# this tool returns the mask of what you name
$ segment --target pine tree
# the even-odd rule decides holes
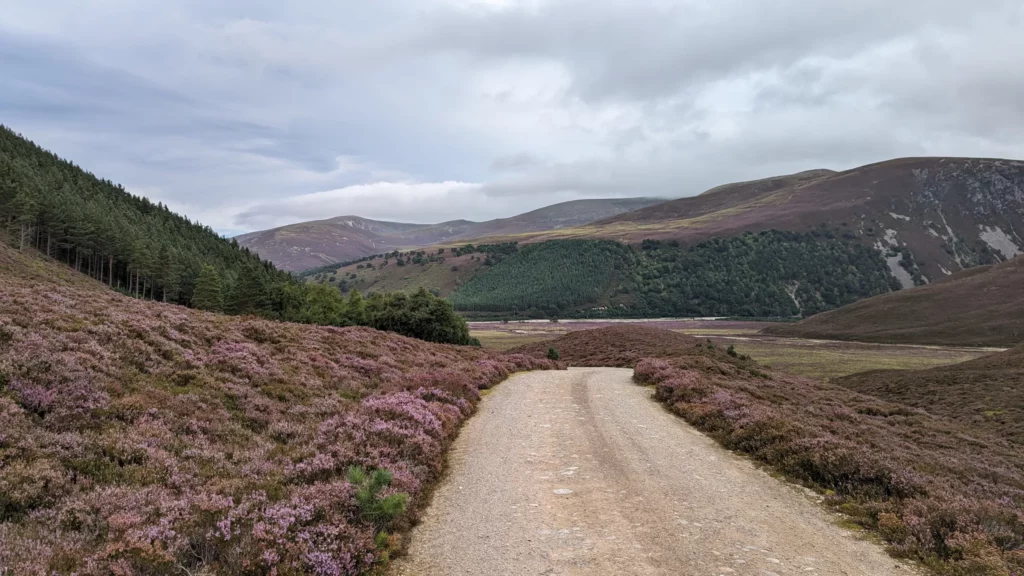
[[[253,265],[245,265],[241,270],[231,295],[228,311],[233,314],[257,314],[269,307],[267,287],[261,270]]]
[[[16,216],[19,233],[19,249],[24,250],[26,244],[29,240],[34,226],[39,206],[31,189],[25,188],[18,192],[14,199],[13,206]]]
[[[198,277],[192,299],[192,306],[198,309],[210,311],[223,311],[223,299],[221,281],[220,276],[216,269],[209,265],[203,265],[202,269]]]

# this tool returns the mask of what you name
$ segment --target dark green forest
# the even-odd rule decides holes
[[[551,241],[522,248],[517,254],[476,277],[449,297],[459,311],[531,317],[574,316],[603,317],[712,316],[771,317],[807,316],[898,288],[879,253],[859,243],[842,238],[828,230],[800,233],[773,230],[727,238],[717,238],[691,246],[681,246],[677,241],[644,241],[639,248],[604,240]]]
[[[470,343],[464,320],[455,314],[451,304],[428,294],[381,296],[364,303],[356,293],[346,299],[337,288],[304,283],[205,226],[174,213],[165,206],[127,192],[123,187],[99,178],[41,148],[6,127],[0,125],[0,228],[14,248],[36,250],[128,295],[224,313],[257,315],[272,319],[327,325],[369,325],[424,339],[459,344]],[[438,326],[428,330],[422,325],[429,320]]]
[[[554,315],[599,301],[622,273],[629,274],[633,267],[633,250],[626,245],[608,240],[562,240],[525,246],[490,269],[474,277],[449,297],[458,311],[470,311],[523,313],[534,316],[539,311],[548,315]]]

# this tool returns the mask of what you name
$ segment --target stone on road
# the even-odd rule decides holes
[[[392,572],[402,576],[509,575],[751,575],[824,574],[879,576],[914,572],[887,556],[881,548],[837,526],[832,516],[797,488],[770,477],[748,461],[725,450],[653,401],[650,390],[631,383],[632,370],[602,368],[519,374],[496,388],[482,403],[453,446],[449,474],[436,491],[420,525],[413,530],[408,554],[394,563]]]

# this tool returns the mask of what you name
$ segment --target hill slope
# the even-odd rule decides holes
[[[819,314],[795,324],[771,326],[765,332],[775,335],[877,342],[985,346],[1012,346],[1024,342],[1024,258],[1019,257],[997,265],[980,267],[959,273],[941,282],[908,290],[885,294],[857,302],[839,309]]]
[[[843,229],[880,249],[906,249],[927,279],[935,280],[960,269],[1010,258],[1024,249],[1024,161],[953,158],[907,158],[874,164],[839,173],[820,171],[717,188],[696,197],[676,200],[595,223],[594,228],[622,229],[637,228],[635,234],[692,240],[742,231],[766,229],[806,230],[822,224]]]
[[[552,366],[546,361],[492,354],[477,348],[438,345],[364,328],[328,328],[219,315],[125,297],[62,265],[0,246],[0,571],[12,574],[251,574],[368,574],[400,541],[380,532],[406,529],[424,503],[423,495],[441,472],[445,450],[484,389],[514,371]],[[407,514],[384,514],[357,500],[347,470],[352,465],[391,471],[391,490],[409,496]]]
[[[833,383],[859,392],[918,408],[932,414],[960,421],[977,430],[1004,437],[1018,444],[1024,444],[1024,345],[1008,351],[949,366],[917,371],[885,370],[861,373],[838,379]]]
[[[148,298],[185,304],[190,303],[203,267],[212,266],[221,283],[230,288],[243,276],[253,285],[267,286],[288,281],[288,276],[209,228],[172,212],[164,206],[131,194],[120,186],[99,178],[41,148],[5,127],[0,128],[0,225],[10,233],[10,240],[18,247],[33,247],[109,285]]]
[[[299,271],[330,264],[356,260],[366,256],[397,250],[405,250],[489,236],[527,234],[578,226],[665,201],[651,198],[579,200],[557,204],[512,217],[484,222],[473,222],[460,220],[431,225],[410,224],[376,221],[354,216],[343,216],[324,220],[300,223],[238,236],[237,241],[286,270]]]

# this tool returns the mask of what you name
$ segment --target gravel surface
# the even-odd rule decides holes
[[[402,576],[495,575],[739,575],[836,574],[863,575],[913,574],[917,571],[888,557],[881,548],[845,530],[803,490],[770,477],[743,458],[731,454],[652,401],[650,390],[631,383],[632,370],[599,368],[521,374],[497,387],[467,424],[454,446],[449,475],[437,490],[421,524],[413,531],[408,555],[395,562],[391,573]]]

